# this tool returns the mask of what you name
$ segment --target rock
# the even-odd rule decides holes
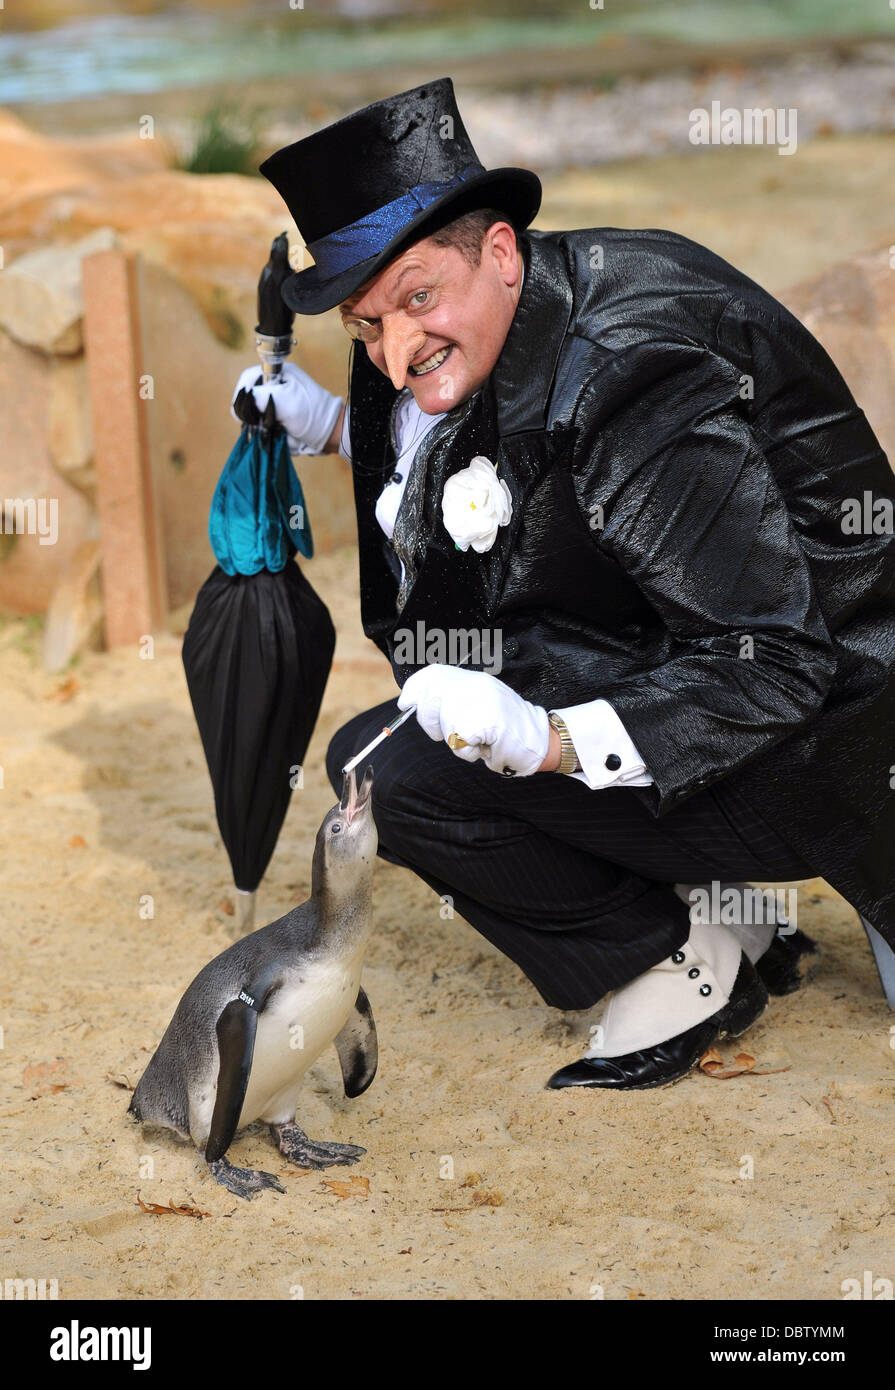
[[[272,239],[286,228],[292,246],[301,249],[303,242],[276,191],[268,182],[239,175],[196,175],[176,170],[163,170],[107,184],[90,198],[78,199],[71,207],[68,226],[79,233],[104,224],[118,229],[123,247],[138,252],[144,259],[165,266],[196,299],[216,337],[226,346],[252,346],[257,282]],[[247,323],[241,310],[244,295],[251,303],[251,321]]]
[[[174,162],[175,152],[170,141],[161,134],[143,137],[138,132],[128,131],[102,132],[93,135],[53,140],[54,149],[98,180],[117,181],[169,167]]]
[[[117,234],[110,228],[104,226],[73,244],[58,243],[25,253],[0,275],[0,326],[20,343],[47,353],[74,354],[83,347],[82,326],[81,259],[92,252],[109,249],[118,244]]]
[[[8,262],[16,255],[54,239],[73,240],[68,224],[74,207],[96,195],[113,180],[131,177],[170,162],[170,152],[162,138],[147,140],[132,132],[58,140],[36,133],[9,111],[0,108],[0,242],[6,250]]]
[[[0,326],[0,379],[0,395],[8,404],[0,466],[0,505],[4,497],[57,498],[61,528],[55,546],[40,546],[37,536],[0,536],[0,609],[16,613],[43,612],[70,570],[81,543],[92,538],[95,496],[92,440],[81,343],[81,258],[86,250],[118,244],[141,256],[141,309],[144,369],[153,379],[153,394],[147,405],[151,456],[159,490],[170,608],[183,611],[215,564],[207,536],[208,512],[215,485],[239,432],[228,411],[233,386],[241,370],[257,361],[253,343],[257,282],[274,236],[288,228],[294,264],[301,265],[302,242],[276,190],[265,180],[237,175],[195,175],[161,166],[167,156],[162,139],[141,141],[135,135],[56,140],[32,132],[15,116],[0,109],[0,240],[8,266],[0,275]],[[338,456],[298,459],[318,556],[334,546],[355,543],[356,531],[350,466]],[[346,393],[349,342],[335,314],[296,318],[294,360],[331,391]]]
[[[265,229],[272,219],[280,230],[289,222],[289,216],[277,192],[267,181],[236,174],[197,175],[178,170],[160,170],[108,184],[99,198],[86,201],[72,214],[72,227],[86,230],[99,226],[111,225],[122,231],[188,225],[205,232],[228,223],[246,228]],[[203,248],[200,242],[195,249],[200,256]]]
[[[56,357],[52,360],[49,381],[49,449],[53,464],[72,484],[88,494],[92,499],[95,488],[95,476],[93,468],[93,442],[85,356],[83,354],[76,357]]]
[[[101,561],[98,541],[93,539],[82,542],[58,582],[47,610],[43,641],[43,661],[46,671],[55,672],[64,668],[76,654],[86,649],[98,649],[102,646],[103,605],[101,587]]]
[[[90,183],[94,175],[89,166],[53,140],[34,131],[10,111],[0,108],[0,211],[5,216],[24,198],[32,199],[51,192],[70,191]]]
[[[890,261],[891,248],[888,244],[877,250],[833,265],[830,269],[777,295],[825,347],[868,419],[895,468],[895,276]]]
[[[42,544],[40,534],[0,533],[0,611],[21,615],[45,611],[56,587],[82,541],[90,538],[94,513],[87,498],[52,466],[49,447],[49,400],[52,359],[17,343],[0,329],[0,398],[3,402],[3,446],[0,450],[0,531],[13,526],[11,518],[2,519],[7,510],[14,514],[16,502],[40,501],[47,510],[52,502],[58,515],[58,533],[53,544]]]

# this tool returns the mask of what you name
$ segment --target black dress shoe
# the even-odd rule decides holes
[[[775,934],[770,946],[757,962],[756,968],[771,995],[780,996],[795,992],[816,973],[821,954],[818,945],[799,928],[792,933],[785,935]]]
[[[584,1058],[559,1070],[550,1077],[546,1088],[557,1089],[572,1086],[599,1087],[615,1089],[645,1089],[665,1085],[681,1079],[694,1067],[707,1049],[717,1040],[726,1036],[736,1037],[745,1032],[760,1016],[768,1004],[768,990],[744,953],[728,1003],[707,1019],[673,1038],[644,1049],[613,1058]]]

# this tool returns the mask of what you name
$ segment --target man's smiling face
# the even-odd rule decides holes
[[[522,254],[516,250],[515,233],[508,222],[494,222],[484,235],[480,264],[472,267],[455,246],[440,246],[429,236],[407,249],[339,307],[343,318],[358,317],[381,325],[381,337],[365,346],[371,360],[399,389],[408,385],[421,411],[434,415],[455,407],[483,385],[497,361],[514,314],[521,282]]]

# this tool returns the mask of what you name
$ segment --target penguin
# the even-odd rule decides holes
[[[354,769],[344,775],[341,801],[329,811],[318,832],[313,856],[311,897],[279,919],[239,940],[209,962],[189,985],[134,1092],[128,1111],[139,1122],[167,1129],[192,1140],[215,1180],[235,1195],[249,1200],[264,1189],[286,1190],[273,1173],[234,1167],[225,1156],[237,1131],[258,1119],[267,1123],[281,1154],[299,1166],[317,1168],[354,1163],[367,1151],[357,1145],[310,1140],[294,1121],[303,1076],[330,1043],[335,1043],[347,1097],[360,1096],[374,1080],[378,1059],[377,1035],[369,1001],[360,983],[364,954],[372,926],[372,883],[378,840],[371,804],[373,768],[368,765],[359,790]]]

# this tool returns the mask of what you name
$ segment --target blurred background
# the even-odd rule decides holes
[[[647,1104],[638,1093],[556,1111],[540,1088],[547,1073],[579,1053],[586,1028],[545,1008],[527,981],[406,869],[377,867],[376,926],[365,977],[379,1026],[383,1065],[375,1087],[353,1111],[339,1098],[334,1059],[321,1060],[302,1115],[309,1129],[370,1145],[371,1201],[340,1202],[299,1176],[288,1201],[221,1222],[155,1221],[135,1199],[201,1196],[193,1154],[124,1124],[128,1095],[187,980],[233,937],[235,898],[182,663],[181,637],[213,561],[206,525],[215,484],[239,431],[227,408],[239,373],[255,362],[256,286],[273,238],[287,228],[296,268],[303,248],[278,195],[256,170],[265,155],[368,102],[447,74],[482,162],[532,167],[545,185],[536,228],[660,227],[708,245],[786,302],[828,349],[893,459],[895,454],[895,11],[886,0],[539,0],[339,0],[260,4],[5,0],[0,19],[0,801],[7,851],[0,873],[7,983],[0,981],[6,1133],[0,1161],[10,1198],[6,1272],[58,1276],[61,1297],[287,1297],[297,1281],[314,1297],[590,1297],[594,1278],[611,1298],[838,1298],[844,1276],[890,1269],[891,1185],[886,1162],[867,1163],[891,1122],[890,1019],[855,914],[819,879],[800,887],[800,922],[825,948],[822,975],[749,1035],[766,1080],[692,1080]],[[333,615],[336,654],[306,762],[259,898],[259,925],[308,896],[313,836],[333,797],[322,762],[329,736],[357,711],[396,694],[391,668],[360,630],[355,515],[348,464],[333,457],[297,459],[316,550],[297,562]],[[691,111],[719,107],[797,112],[797,148],[690,143]],[[335,312],[296,321],[293,359],[331,390],[345,394],[348,342]],[[147,627],[127,581],[152,548],[140,524],[152,493],[163,617]],[[38,503],[59,505],[54,537],[15,526]],[[448,1191],[435,1175],[441,1154],[457,1154],[457,1182]],[[133,638],[106,650],[111,603]],[[742,1151],[757,1155],[756,1182],[740,1182]],[[108,585],[102,545],[116,548],[119,579]],[[89,269],[128,262],[132,283]],[[98,438],[129,471],[116,479]],[[219,1216],[223,1195],[201,1188]]]

